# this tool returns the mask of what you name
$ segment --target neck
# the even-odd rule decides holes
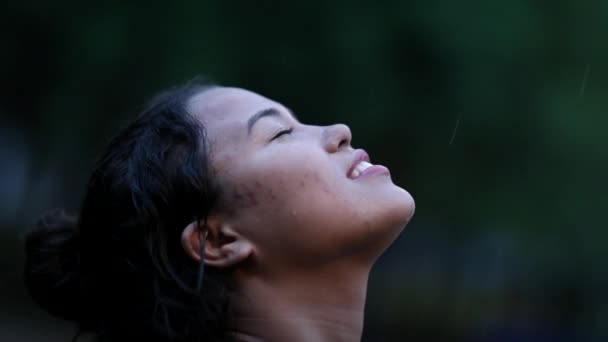
[[[347,268],[341,271],[335,269],[315,270],[307,274],[289,274],[272,278],[245,276],[237,274],[235,278],[238,289],[233,295],[231,303],[231,319],[229,335],[236,341],[288,341],[292,342],[309,341],[360,341],[362,333],[367,282],[369,270],[354,271]]]

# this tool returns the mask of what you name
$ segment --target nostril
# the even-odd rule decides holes
[[[343,124],[339,124],[340,140],[338,147],[339,149],[345,147],[347,147],[351,145],[352,138],[352,134],[349,127],[348,126]]]
[[[323,133],[325,144],[326,149],[331,152],[336,152],[344,148],[347,148],[351,143],[351,135],[350,130],[347,125],[339,124],[326,127]]]

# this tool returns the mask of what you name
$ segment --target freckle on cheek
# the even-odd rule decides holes
[[[253,207],[258,205],[258,201],[257,197],[254,192],[248,191],[246,194],[247,201],[249,206]]]
[[[248,208],[258,206],[262,202],[270,201],[275,203],[279,198],[276,192],[266,186],[259,181],[255,181],[246,186],[241,186],[233,191],[233,196],[236,206]],[[283,187],[284,183],[279,180],[279,188]],[[306,182],[302,182],[302,185],[305,186]]]
[[[271,190],[265,187],[261,182],[255,180],[254,185],[255,189],[255,193],[259,194],[263,199],[267,199],[276,200],[277,197],[276,197],[275,193]]]
[[[273,189],[260,188],[260,193],[263,194],[263,198],[266,199],[270,199],[268,200],[274,201],[278,198],[277,197],[274,191],[271,190]]]
[[[310,179],[311,183],[320,185],[325,193],[331,194],[331,191],[329,185],[316,173],[307,173],[302,177],[305,179]],[[300,186],[304,187],[307,185],[302,181],[301,180],[300,185]]]
[[[233,197],[236,205],[242,207],[253,207],[258,205],[258,199],[255,192],[250,189],[243,187],[244,188],[234,190]]]
[[[322,187],[324,192],[328,194],[330,194],[332,193],[328,184],[317,177],[318,183],[320,183]]]
[[[330,192],[331,194],[331,192],[328,185],[326,184],[328,183],[323,183],[323,189],[325,192],[329,194]]]

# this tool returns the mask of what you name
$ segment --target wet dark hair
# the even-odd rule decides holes
[[[190,222],[199,222],[199,233],[204,234],[206,218],[218,200],[219,190],[213,181],[205,130],[202,124],[187,111],[188,102],[193,96],[215,86],[195,81],[162,93],[155,97],[138,116],[114,137],[93,170],[78,218],[68,216],[62,210],[55,210],[42,217],[26,240],[25,282],[32,297],[50,313],[77,323],[79,328],[74,340],[84,334],[93,334],[100,341],[211,341],[222,340],[227,317],[227,282],[222,271],[213,268],[203,269],[203,264],[192,260],[181,247],[181,233]]]

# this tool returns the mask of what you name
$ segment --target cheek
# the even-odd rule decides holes
[[[340,197],[332,183],[335,183],[334,170],[329,166],[321,161],[310,158],[302,160],[292,160],[288,157],[281,157],[278,161],[262,161],[253,167],[246,168],[240,167],[235,170],[247,170],[247,173],[234,174],[229,182],[232,186],[223,188],[230,189],[226,192],[229,206],[234,208],[243,219],[252,220],[265,226],[258,229],[266,230],[280,230],[282,226],[291,226],[309,223],[324,216],[323,211],[328,212],[334,202]]]
[[[277,244],[277,248],[288,249],[297,254],[301,250],[313,247],[318,250],[323,241],[329,244],[344,230],[333,228],[344,223],[333,222],[345,216],[352,207],[340,190],[333,178],[331,173],[324,173],[318,169],[300,168],[284,170],[275,170],[266,177],[264,182],[257,185],[254,190],[255,204],[249,207],[252,215],[258,223],[256,232],[265,242],[272,241]]]
[[[273,160],[265,160],[253,165],[235,167],[231,170],[239,170],[239,174],[232,174],[229,181],[233,185],[228,192],[229,206],[234,214],[234,222],[240,231],[253,241],[259,247],[259,251],[267,257],[273,255],[292,260],[302,258],[301,262],[310,262],[314,260],[313,255],[320,257],[339,252],[340,247],[362,233],[361,229],[371,232],[372,223],[367,221],[361,210],[357,210],[355,195],[345,178],[340,178],[342,173],[322,155],[315,154],[303,156],[300,151],[297,161],[284,155]]]
[[[260,180],[255,180],[253,181],[244,183],[233,188],[231,197],[234,205],[241,210],[254,209],[258,208],[261,203],[274,202],[277,197],[273,190],[266,187]]]
[[[295,205],[300,202],[306,202],[315,198],[318,200],[325,197],[335,198],[336,194],[331,189],[328,181],[323,178],[319,173],[314,170],[310,170],[299,168],[294,169],[281,169],[261,170],[252,175],[254,177],[241,178],[241,181],[234,183],[234,186],[229,187],[228,196],[233,205],[242,210],[271,210],[277,214],[279,214],[285,209]]]
[[[321,152],[306,146],[295,146],[292,148],[270,149],[250,159],[232,159],[237,162],[229,169],[238,171],[228,175],[228,183],[233,184],[232,193],[235,203],[248,208],[258,207],[273,203],[279,203],[286,204],[289,200],[307,192],[315,192],[320,195],[332,193],[330,185],[334,171],[327,159]]]

